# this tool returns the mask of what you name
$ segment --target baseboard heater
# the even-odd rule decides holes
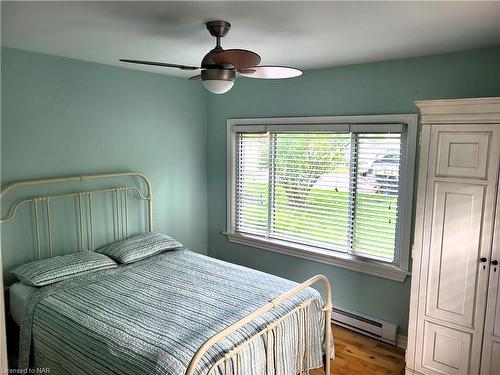
[[[335,324],[391,344],[397,345],[397,335],[398,325],[371,317],[337,308],[333,308],[332,315],[332,320]]]

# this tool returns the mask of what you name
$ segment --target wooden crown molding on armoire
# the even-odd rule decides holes
[[[410,307],[410,319],[406,374],[443,375],[500,375],[500,202],[499,179],[500,144],[500,97],[484,98],[416,101],[420,110],[422,127],[418,184]]]

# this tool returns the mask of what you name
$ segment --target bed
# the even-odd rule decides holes
[[[331,302],[330,285],[324,276],[318,275],[300,284],[241,266],[235,265],[179,248],[154,255],[137,262],[83,275],[49,285],[35,288],[17,282],[10,286],[11,315],[20,327],[19,368],[49,368],[52,374],[136,374],[141,373],[179,375],[279,374],[283,375],[305,373],[322,366],[329,375],[329,359],[333,354],[330,328]],[[114,203],[112,214],[115,239],[127,238],[129,234],[128,191],[136,194],[138,199],[146,202],[146,231],[153,232],[151,183],[141,173],[128,172],[80,177],[72,177],[19,182],[2,190],[2,198],[10,191],[24,187],[80,181],[123,178],[136,178],[144,182],[140,187],[118,186],[24,198],[15,201],[1,223],[9,223],[22,205],[30,206],[33,215],[34,255],[39,258],[54,256],[57,247],[51,223],[54,214],[49,203],[60,197],[75,200],[76,216],[80,218],[77,230],[78,245],[81,251],[95,251],[95,235],[92,199],[100,192],[111,193]],[[321,294],[310,286],[321,282],[326,294],[326,303],[322,301]],[[41,212],[45,215],[44,224],[40,220]]]

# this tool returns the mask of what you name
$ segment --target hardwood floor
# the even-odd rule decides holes
[[[337,326],[332,326],[335,340],[335,344],[336,358],[331,361],[331,374],[340,375],[374,375],[397,374],[404,374],[405,363],[404,352],[403,350],[391,345],[383,343],[365,336]],[[312,375],[323,375],[323,370],[310,371]]]

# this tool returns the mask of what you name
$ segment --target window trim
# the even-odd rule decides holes
[[[412,220],[414,177],[417,140],[418,114],[392,114],[385,115],[341,116],[303,117],[251,118],[227,119],[227,219],[225,236],[232,242],[332,265],[397,281],[403,282],[409,274],[410,244]],[[318,131],[322,129],[326,130],[349,131],[349,126],[355,125],[372,126],[378,129],[389,123],[400,123],[406,125],[406,136],[405,147],[402,151],[405,162],[405,168],[401,172],[402,186],[401,190],[400,223],[401,228],[400,241],[400,260],[399,267],[383,262],[358,257],[354,255],[342,253],[334,253],[330,250],[323,250],[311,246],[291,245],[285,241],[273,240],[264,240],[256,236],[234,233],[235,224],[234,219],[235,205],[236,141],[236,132],[241,130],[250,131],[274,130],[281,125],[296,127],[297,131],[312,130]]]

